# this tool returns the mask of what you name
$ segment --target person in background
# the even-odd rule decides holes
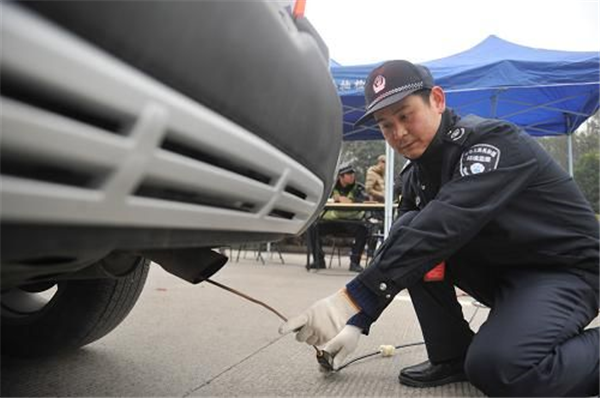
[[[364,269],[360,264],[368,233],[368,229],[364,221],[364,212],[355,210],[325,210],[324,214],[307,230],[309,248],[315,262],[308,264],[307,269],[316,269],[325,268],[325,256],[322,248],[321,235],[351,234],[354,238],[350,260],[349,271],[360,272]],[[364,186],[356,181],[355,171],[352,165],[342,165],[338,171],[338,179],[333,189],[331,200],[336,203],[360,203],[366,201],[366,195],[364,191]]]
[[[377,159],[377,164],[374,165],[368,168],[366,175],[365,185],[366,191],[369,196],[371,201],[383,203],[385,199],[385,177],[386,155],[380,155]]]
[[[365,186],[366,191],[369,196],[370,201],[384,203],[385,201],[385,179],[386,157],[385,155],[378,156],[376,164],[368,168],[366,175]],[[371,237],[367,243],[367,257],[372,258],[378,242],[376,235],[382,235],[383,231],[384,217],[384,210],[374,210],[369,213],[368,218],[371,223],[369,227],[369,234]]]
[[[599,310],[599,224],[594,213],[575,182],[532,137],[513,124],[498,119],[486,119],[471,115],[462,118],[447,108],[444,89],[436,85],[428,69],[402,60],[385,62],[372,71],[365,84],[366,112],[358,123],[374,119],[389,145],[412,162],[402,172],[403,186],[398,218],[369,266],[343,288],[282,325],[280,333],[297,332],[297,340],[320,346],[333,356],[333,364],[336,369],[357,346],[360,335],[368,333],[371,326],[401,290],[408,289],[424,337],[428,361],[400,370],[399,383],[415,387],[431,387],[467,380],[489,396],[597,396],[599,392],[600,335],[598,327],[589,327]],[[456,296],[455,285],[491,309],[487,319],[475,333],[466,320]]]

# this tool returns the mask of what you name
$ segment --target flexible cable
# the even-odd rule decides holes
[[[377,352],[374,352],[357,357],[349,361],[336,369],[335,368],[336,373],[340,371],[351,364],[364,359],[375,356],[379,355],[382,353],[379,351],[375,351]],[[423,345],[425,341],[420,341],[422,342],[411,343],[400,345],[393,347],[396,349],[401,349],[410,347],[414,346]]]
[[[358,361],[381,354],[381,351],[377,351],[357,357],[344,364],[337,369],[333,369],[332,364],[332,358],[330,354],[320,349],[314,345],[311,346],[316,350],[318,363],[327,370],[337,372]],[[269,305],[237,290],[209,279],[204,280],[209,283],[261,306],[268,310],[285,322],[287,322],[288,319],[278,311]],[[396,350],[424,344],[424,340],[420,342],[399,345],[394,347]],[[474,305],[476,308],[474,312],[468,321],[469,325],[476,315],[481,305]]]
[[[262,306],[273,313],[285,322],[287,322],[288,319],[274,308],[263,302],[245,294],[239,291],[224,285],[209,279],[206,279],[205,281],[232,293],[261,306]]]
[[[265,308],[277,316],[285,322],[287,322],[288,319],[278,311],[269,305],[261,301],[243,293],[237,290],[222,284],[209,279],[205,279],[205,281],[229,292],[237,295],[245,299],[261,306]],[[317,358],[319,362],[322,366],[327,367],[326,363],[328,364],[329,362],[327,353],[320,349],[314,345],[311,346],[316,350]]]

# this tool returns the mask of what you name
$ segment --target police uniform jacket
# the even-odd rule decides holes
[[[363,311],[348,323],[367,329],[399,291],[421,280],[426,272],[445,260],[450,268],[453,261],[467,261],[480,267],[537,267],[541,272],[548,267],[562,267],[581,275],[596,289],[599,263],[599,224],[590,206],[573,180],[535,140],[514,125],[503,121],[470,116],[461,119],[450,110],[445,110],[436,136],[423,155],[405,167],[402,173],[403,194],[399,209],[401,215],[394,224],[388,237],[367,269],[346,286]]]

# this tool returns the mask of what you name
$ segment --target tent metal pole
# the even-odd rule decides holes
[[[495,119],[497,114],[498,94],[497,92],[491,96],[491,102],[490,117]]]
[[[574,174],[573,169],[573,144],[572,140],[573,132],[571,128],[571,120],[568,114],[564,114],[567,136],[568,163],[568,171],[570,176],[573,177]]]
[[[386,141],[386,159],[385,182],[385,200],[384,223],[384,239],[387,239],[393,220],[393,207],[394,163],[394,151]]]
[[[570,176],[573,177],[574,173],[573,168],[573,146],[572,139],[573,133],[569,133],[567,136],[568,157],[568,171]]]

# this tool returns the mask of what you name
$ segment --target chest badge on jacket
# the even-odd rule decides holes
[[[459,127],[461,128],[456,128],[448,132],[448,134],[449,138],[453,141],[456,141],[463,137],[463,136],[465,133],[465,128]]]

